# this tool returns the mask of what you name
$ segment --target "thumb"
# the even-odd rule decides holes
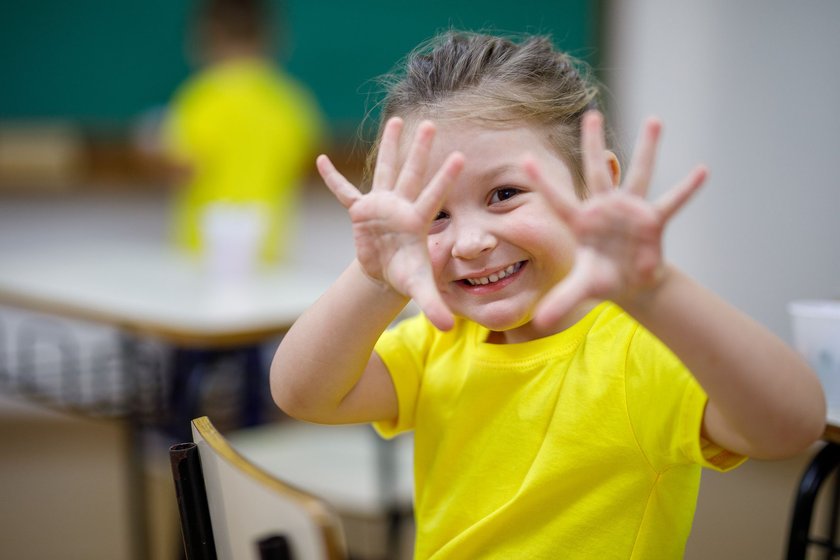
[[[454,325],[454,316],[445,304],[441,300],[438,304],[433,302],[425,306],[420,306],[426,316],[435,327],[442,331],[448,331],[452,329]]]
[[[435,327],[443,331],[449,331],[454,325],[454,316],[444,301],[431,278],[429,278],[424,281],[419,282],[416,287],[412,289],[408,295],[412,298],[421,310]]]
[[[560,321],[565,315],[571,311],[581,302],[587,299],[590,295],[590,283],[580,267],[575,267],[568,276],[546,294],[539,303],[535,312],[533,320],[538,329],[549,329]]]

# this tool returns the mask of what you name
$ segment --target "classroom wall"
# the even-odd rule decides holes
[[[836,63],[840,48],[840,3],[824,0],[796,2],[769,0],[670,2],[666,0],[611,1],[603,37],[608,45],[602,65],[610,89],[610,109],[618,136],[629,147],[644,116],[656,113],[666,124],[656,178],[655,193],[678,180],[696,163],[707,163],[711,172],[707,185],[679,216],[667,232],[666,254],[670,260],[784,338],[791,339],[786,303],[795,298],[840,296],[840,182],[835,161],[840,131],[840,66]],[[705,473],[693,532],[686,552],[686,559],[782,558],[793,491],[810,453],[779,463],[751,461],[732,474]]]
[[[784,0],[715,0],[673,3],[666,0],[612,1],[605,39],[610,45],[605,54],[604,75],[610,86],[614,121],[620,138],[629,147],[644,116],[654,113],[664,119],[665,129],[656,178],[656,192],[674,183],[698,163],[708,164],[711,176],[704,189],[676,219],[667,234],[667,256],[698,279],[785,338],[791,336],[785,304],[794,298],[840,296],[840,179],[837,174],[836,154],[840,132],[840,67],[837,62],[840,46],[840,3],[827,0],[788,2]]]
[[[0,29],[0,118],[66,117],[100,125],[126,122],[144,110],[164,104],[175,87],[190,71],[185,33],[195,0],[150,0],[134,3],[82,0],[78,1],[44,0],[32,3],[20,2],[4,6]],[[372,79],[389,71],[416,44],[449,27],[476,29],[487,28],[507,32],[551,32],[561,46],[585,57],[592,56],[597,13],[594,4],[585,0],[544,0],[522,3],[499,0],[484,1],[479,7],[467,0],[427,0],[419,4],[377,0],[350,2],[339,0],[267,0],[275,7],[277,59],[315,91],[333,128],[353,130],[365,114],[367,93],[377,88]]]

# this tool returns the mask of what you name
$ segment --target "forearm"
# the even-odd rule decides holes
[[[335,414],[342,402],[359,381],[367,366],[377,339],[407,303],[406,298],[368,278],[355,260],[326,293],[300,317],[282,340],[272,362],[270,377],[272,396],[279,407],[292,416],[326,422],[341,420]]]
[[[717,443],[754,457],[773,458],[794,454],[813,442],[822,432],[825,420],[824,397],[817,377],[796,352],[765,328],[677,270],[669,268],[658,288],[633,301],[618,303],[668,346],[692,372],[709,396],[705,426]]]

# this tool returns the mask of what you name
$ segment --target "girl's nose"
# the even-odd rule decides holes
[[[455,239],[452,246],[452,257],[460,259],[473,259],[488,251],[493,249],[497,243],[496,237],[486,229],[475,224],[465,227],[460,227],[454,228]]]

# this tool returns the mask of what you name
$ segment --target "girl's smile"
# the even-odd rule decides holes
[[[521,261],[486,275],[467,277],[460,281],[461,287],[466,290],[474,294],[480,294],[492,292],[503,288],[513,282],[516,275],[526,263],[526,261]]]

